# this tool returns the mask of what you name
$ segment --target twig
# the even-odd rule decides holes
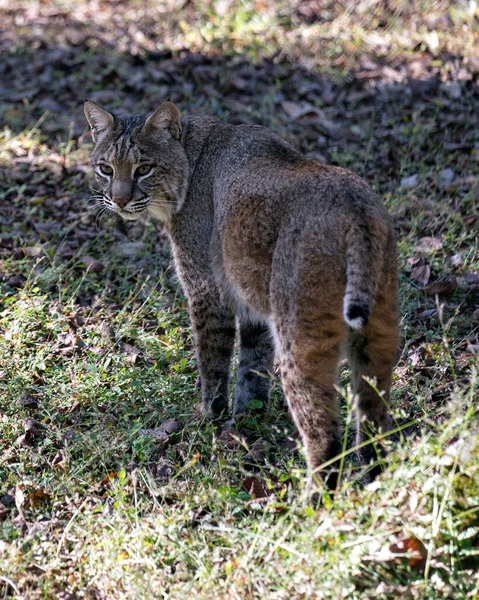
[[[10,579],[2,575],[0,575],[0,580],[4,582],[13,589],[18,596],[23,599],[24,598],[20,591],[13,581]]]

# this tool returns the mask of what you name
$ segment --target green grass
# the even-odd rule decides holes
[[[406,84],[388,96],[360,79],[365,56],[398,72],[420,61],[424,79],[436,69],[446,84],[458,61],[467,71],[477,49],[477,23],[470,4],[397,1],[363,10],[360,4],[325,3],[322,20],[309,23],[285,4],[192,2],[159,18],[155,2],[138,14],[138,1],[103,5],[94,24],[82,2],[52,2],[40,9],[61,14],[38,23],[45,46],[33,46],[32,30],[0,3],[18,39],[10,41],[5,60],[17,66],[14,88],[21,100],[0,104],[0,114],[7,124],[0,136],[0,559],[0,597],[21,599],[226,599],[463,599],[479,597],[479,509],[478,320],[477,285],[472,278],[479,272],[477,153],[479,139],[473,123],[479,104],[473,84],[460,80],[461,98],[449,105],[446,92],[413,100]],[[90,141],[82,136],[81,104],[85,93],[110,93],[105,105],[148,111],[169,93],[186,111],[215,113],[225,121],[266,124],[311,156],[323,153],[328,162],[351,168],[373,183],[393,216],[399,236],[402,354],[393,376],[392,409],[399,440],[390,440],[385,474],[365,488],[350,448],[354,436],[345,368],[340,375],[346,447],[342,485],[333,497],[321,489],[321,505],[314,504],[304,491],[305,464],[276,378],[272,403],[261,417],[252,412],[234,425],[233,437],[219,424],[205,421],[198,409],[197,372],[186,304],[173,272],[169,250],[160,224],[151,222],[128,225],[87,212]],[[431,282],[452,274],[458,283],[447,297],[436,298],[411,277],[416,265],[429,265]],[[49,96],[62,99],[62,110],[51,113],[40,97],[25,95],[50,59],[57,62],[48,84]],[[305,103],[323,111],[320,118],[289,119],[282,102]],[[100,36],[115,40],[107,61]],[[252,86],[235,89],[237,70]],[[325,80],[343,99],[322,94]],[[440,183],[446,169],[454,169],[451,186]],[[69,35],[86,35],[83,45],[71,42]],[[341,128],[339,138],[328,130],[328,123]],[[410,188],[400,181],[417,175]],[[147,37],[134,33],[138,23]],[[160,53],[171,48],[171,60]],[[198,52],[196,59],[182,49]]]

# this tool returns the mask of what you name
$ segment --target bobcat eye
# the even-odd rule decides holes
[[[112,175],[113,173],[113,168],[110,166],[105,164],[101,164],[99,167],[100,170],[103,174],[108,175]]]
[[[149,165],[140,165],[136,170],[136,174],[140,176],[146,175],[147,174],[151,171],[152,167]]]

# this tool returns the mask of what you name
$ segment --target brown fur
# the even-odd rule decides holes
[[[346,348],[350,361],[357,414],[357,443],[363,443],[372,431],[387,430],[389,393],[398,340],[396,243],[389,217],[376,196],[362,180],[344,169],[322,165],[306,158],[267,129],[254,126],[229,126],[209,117],[187,116],[182,119],[172,103],[164,103],[149,117],[114,116],[89,102],[84,110],[97,139],[92,158],[107,206],[126,218],[135,219],[148,212],[163,220],[169,232],[179,276],[187,296],[195,339],[204,410],[215,417],[227,411],[229,377],[237,320],[239,328],[239,367],[233,411],[240,414],[255,397],[267,401],[269,393],[268,375],[276,346],[285,394],[294,420],[304,442],[311,483],[322,464],[341,452],[338,405],[335,389],[337,369],[342,350]],[[375,458],[373,445],[360,449],[360,458],[366,463]],[[134,175],[137,165],[151,165],[150,175],[142,179]],[[363,377],[375,379],[383,395],[379,396]],[[109,177],[99,171],[101,162],[113,171]],[[327,482],[335,487],[334,472]]]

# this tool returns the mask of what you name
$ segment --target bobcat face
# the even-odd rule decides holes
[[[179,121],[179,113],[172,103],[165,102],[148,118],[133,116],[115,116],[91,102],[86,102],[85,107],[85,114],[90,125],[93,139],[96,143],[92,156],[92,163],[99,189],[94,197],[100,205],[118,214],[126,220],[135,220],[149,213],[161,220],[168,222],[172,214],[180,209],[184,199],[188,169],[188,163],[179,139],[181,129]]]

